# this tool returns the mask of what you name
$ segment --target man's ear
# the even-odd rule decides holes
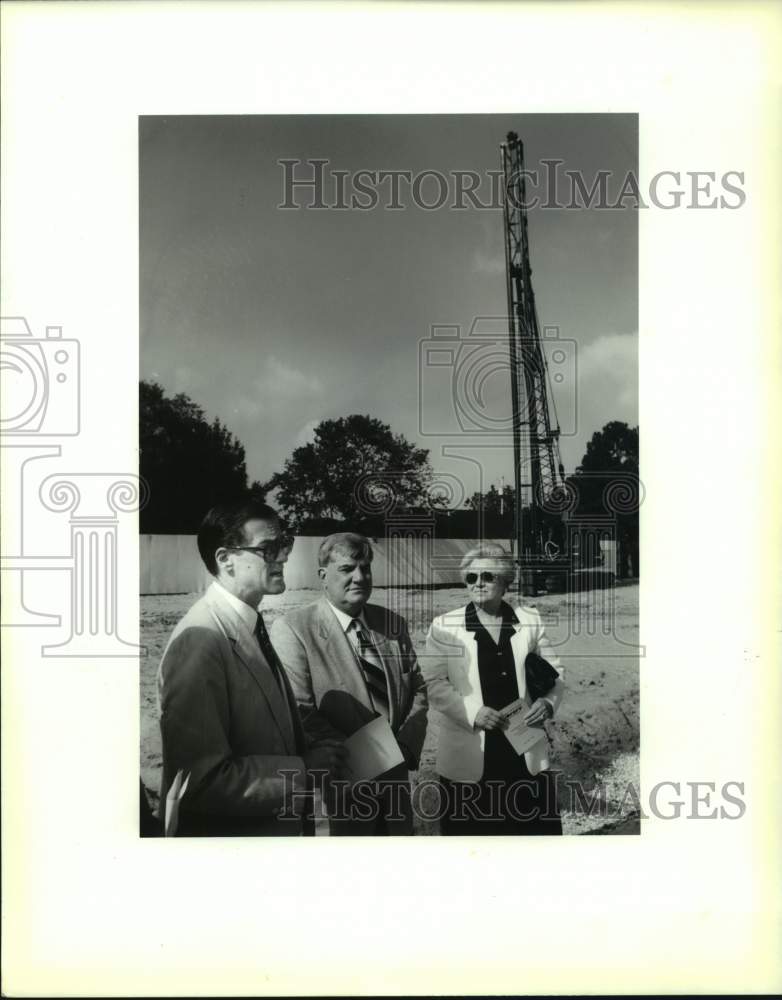
[[[221,569],[231,573],[233,572],[233,562],[231,553],[226,547],[219,547],[215,553],[215,560],[219,571]]]
[[[317,571],[318,576],[322,583],[325,581],[326,570],[325,567],[319,567]]]

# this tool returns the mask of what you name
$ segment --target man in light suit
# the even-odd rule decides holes
[[[412,816],[408,770],[416,770],[426,731],[427,703],[425,687],[404,619],[385,608],[368,603],[372,588],[372,546],[366,537],[353,533],[337,533],[326,538],[319,548],[319,574],[325,592],[320,600],[277,619],[272,627],[272,640],[293,687],[305,729],[312,739],[344,740],[380,714],[387,718],[404,757],[404,763],[381,776],[370,797],[362,795],[362,808],[357,808],[357,797],[348,794],[339,802],[330,799],[330,829],[332,835],[412,834]]]
[[[158,670],[158,694],[163,750],[163,774],[160,799],[162,820],[167,795],[178,772],[187,783],[179,807],[178,836],[299,835],[303,830],[302,810],[308,771],[322,769],[337,772],[343,751],[326,739],[314,750],[304,732],[289,683],[272,649],[258,607],[264,595],[284,592],[283,567],[294,540],[283,532],[275,510],[252,499],[211,509],[198,532],[199,553],[215,581],[175,627]]]

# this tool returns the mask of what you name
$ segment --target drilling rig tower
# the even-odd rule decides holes
[[[501,147],[504,188],[504,223],[506,270],[515,484],[514,529],[515,554],[520,567],[519,584],[525,594],[535,593],[548,561],[552,561],[561,552],[567,494],[564,469],[559,452],[560,430],[555,407],[550,411],[549,392],[550,384],[531,279],[527,217],[526,181],[523,144],[516,133],[510,132]]]

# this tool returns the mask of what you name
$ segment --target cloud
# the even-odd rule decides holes
[[[280,468],[293,449],[311,439],[312,431],[319,421],[318,416],[324,412],[327,389],[319,375],[305,372],[274,356],[259,359],[255,367],[245,366],[249,378],[238,386],[232,404],[229,425],[245,447],[249,479],[267,479],[272,473]]]
[[[560,422],[563,432],[560,442],[560,450],[565,467],[569,472],[580,463],[591,435],[613,420],[624,421],[634,427],[638,422],[638,339],[635,333],[617,334],[602,334],[584,346],[578,345],[576,357],[577,392],[574,398],[567,390],[567,385],[553,388]]]
[[[173,391],[176,393],[185,393],[193,397],[204,384],[204,378],[202,373],[197,371],[187,365],[175,367],[173,375]]]
[[[296,437],[296,446],[302,446],[314,440],[314,433],[315,429],[321,422],[321,418],[313,419],[307,422],[300,428]]]
[[[590,396],[594,393],[599,393],[601,398],[609,398],[624,411],[637,408],[638,390],[638,336],[634,334],[604,334],[579,350],[577,356],[577,367],[580,393]]]
[[[251,384],[250,390],[240,393],[234,404],[234,411],[245,417],[255,418],[262,415],[267,416],[273,408],[311,400],[315,397],[321,397],[324,390],[321,380],[316,376],[307,374],[271,356],[260,367],[260,372]]]
[[[474,251],[472,258],[472,265],[474,270],[479,273],[486,274],[497,274],[505,272],[505,261],[504,256],[499,256],[487,252],[479,248]]]
[[[497,221],[493,212],[489,218],[485,212],[480,219],[480,236],[475,242],[471,258],[471,265],[474,272],[485,275],[497,275],[505,273],[506,265],[504,253],[502,231],[497,226]]]

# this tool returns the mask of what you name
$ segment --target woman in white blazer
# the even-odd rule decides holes
[[[430,704],[441,716],[437,762],[441,793],[440,828],[443,835],[528,834],[561,834],[562,826],[556,803],[555,784],[549,768],[547,735],[524,754],[518,755],[502,731],[509,725],[499,710],[519,699],[526,701],[525,723],[540,728],[558,709],[563,693],[560,664],[546,637],[539,612],[533,608],[514,608],[502,599],[516,572],[513,560],[501,545],[485,543],[470,550],[461,562],[461,572],[471,600],[467,605],[433,620],[421,663]],[[530,670],[542,671],[529,677],[544,694],[532,700],[527,677]],[[528,655],[536,654],[544,663],[532,657],[525,667]]]

